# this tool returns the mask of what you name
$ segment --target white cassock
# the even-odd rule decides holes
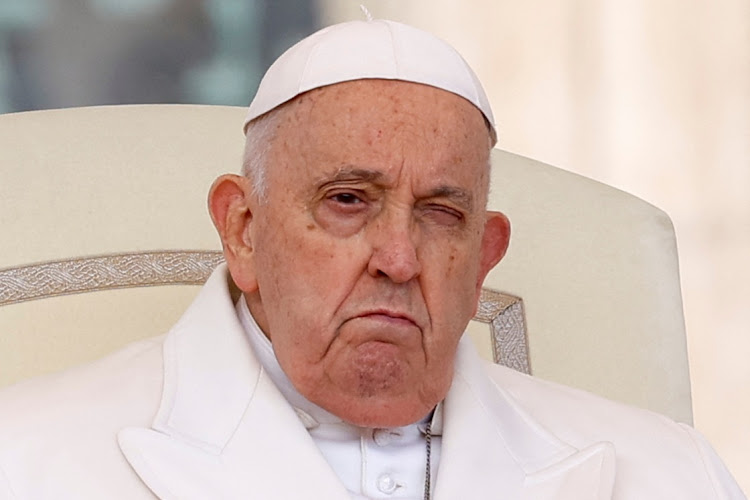
[[[290,499],[349,500],[357,495],[390,498],[421,491],[416,476],[424,471],[421,431],[406,427],[403,451],[370,431],[319,421],[324,416],[294,399],[276,376],[257,359],[230,295],[226,267],[221,265],[180,320],[166,336],[134,344],[103,360],[59,374],[28,381],[0,391],[0,499],[58,500],[103,499]],[[658,415],[536,379],[480,360],[469,340],[460,341],[453,383],[442,405],[442,435],[432,491],[434,500],[524,499],[529,500],[720,500],[745,498],[709,445],[691,428]],[[391,471],[391,480],[378,478]]]

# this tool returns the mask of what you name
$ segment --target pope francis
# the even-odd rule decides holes
[[[489,153],[496,139],[493,115],[479,80],[452,47],[426,33],[395,22],[373,20],[335,25],[310,36],[287,51],[269,68],[248,111],[243,175],[224,175],[215,181],[209,193],[209,210],[222,242],[226,264],[218,267],[187,312],[165,336],[134,344],[106,359],[59,374],[19,384],[0,392],[0,499],[369,499],[700,500],[745,498],[710,446],[695,430],[662,417],[481,362],[462,333],[475,311],[484,275],[503,258],[510,236],[510,223],[503,214],[486,210],[489,181]]]

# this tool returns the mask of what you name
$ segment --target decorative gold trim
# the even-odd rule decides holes
[[[491,333],[493,352],[493,358],[495,362],[527,374],[531,373],[528,349],[528,340],[522,299],[490,289],[482,288],[479,305],[477,313],[473,319],[477,321],[489,324]]]
[[[0,306],[31,300],[62,295],[88,292],[110,289],[177,284],[186,284],[197,285],[204,283],[214,268],[223,261],[222,253],[217,251],[158,251],[107,255],[49,262],[0,270]]]
[[[159,251],[116,254],[48,262],[0,270],[0,306],[49,297],[111,289],[179,284],[196,285],[203,284],[215,267],[223,261],[223,253],[216,251]],[[490,325],[494,361],[525,373],[530,373],[527,339],[522,299],[489,289],[482,289],[478,311],[474,319]]]

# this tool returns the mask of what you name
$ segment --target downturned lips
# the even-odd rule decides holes
[[[376,309],[364,312],[357,315],[355,318],[368,319],[376,321],[380,321],[391,324],[395,326],[399,325],[404,326],[419,327],[417,321],[409,314],[386,309]]]
[[[392,344],[402,349],[419,349],[423,341],[424,329],[411,314],[391,309],[379,308],[357,313],[342,325],[339,332],[347,342],[359,346],[369,345],[373,343]]]

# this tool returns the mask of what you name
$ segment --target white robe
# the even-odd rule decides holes
[[[59,374],[24,382],[0,391],[0,499],[50,500],[119,498],[126,499],[306,499],[349,500],[347,492],[319,452],[300,419],[262,369],[252,353],[228,291],[226,268],[222,266],[214,273],[194,303],[166,336],[137,343],[103,360]],[[453,384],[444,402],[442,451],[433,500],[481,499],[588,500],[741,499],[745,498],[714,452],[695,430],[658,415],[536,379],[481,361],[467,339],[459,347]]]

